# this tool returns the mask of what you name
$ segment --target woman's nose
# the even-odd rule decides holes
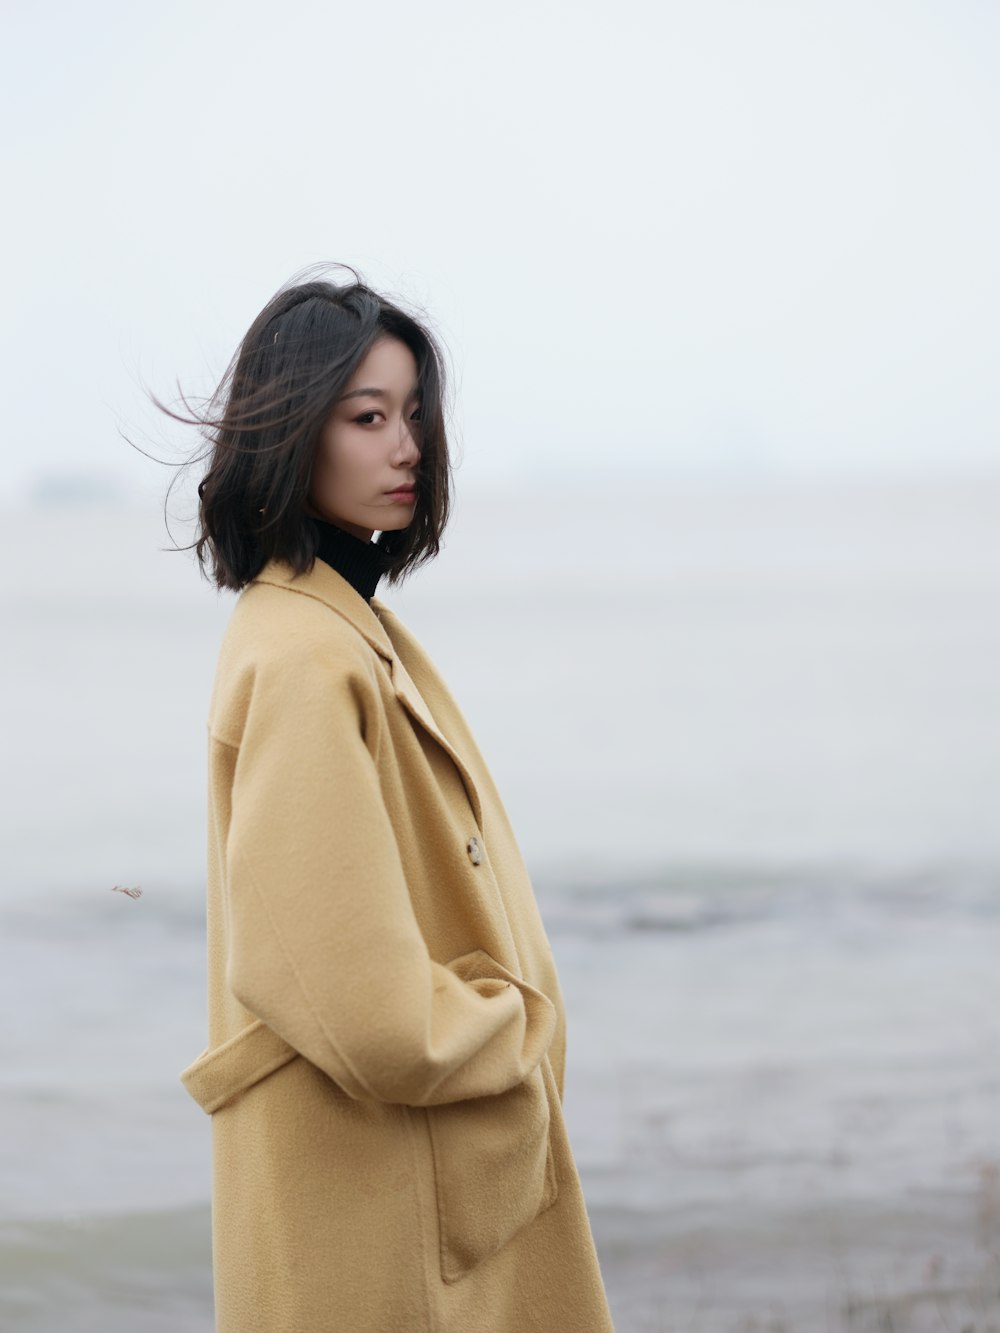
[[[401,447],[406,457],[419,458],[420,454],[420,448],[416,432],[410,423],[405,423],[402,434]]]

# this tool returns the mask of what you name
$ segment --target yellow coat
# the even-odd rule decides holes
[[[271,560],[238,599],[221,645],[208,722],[208,1045],[179,1077],[213,1122],[212,1230],[217,1333],[614,1333],[595,1247],[562,1112],[566,1017],[555,964],[526,869],[503,804],[463,715],[431,661],[390,609],[375,597],[369,605],[338,572],[320,559],[298,578],[284,561]]]

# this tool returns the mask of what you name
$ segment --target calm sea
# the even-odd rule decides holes
[[[1000,1258],[1000,482],[728,485],[647,483],[545,495],[461,489],[441,557],[398,591],[379,588],[440,665],[490,762],[531,870],[567,997],[569,1033],[566,1110],[619,1329],[735,1329],[740,1312],[789,1318],[788,1328],[836,1328],[845,1300],[858,1312],[911,1295],[894,1328],[940,1327],[940,1312],[997,1319]],[[158,500],[142,505],[52,503],[2,511],[4,791],[0,1072],[0,1328],[147,1332],[211,1328],[208,1246],[209,1122],[176,1078],[205,1043],[204,885],[205,716],[218,643],[234,602],[200,579],[191,554],[172,553]],[[172,537],[189,543],[192,529],[175,516]],[[112,886],[142,887],[134,900]]]

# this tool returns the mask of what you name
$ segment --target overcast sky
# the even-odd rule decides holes
[[[210,391],[252,319],[278,287],[313,262],[351,262],[372,285],[425,310],[448,348],[455,377],[455,455],[463,477],[782,476],[850,469],[898,472],[997,468],[1000,452],[1000,177],[1000,6],[992,0],[798,0],[578,3],[315,3],[37,4],[7,2],[3,51],[6,416],[0,498],[12,500],[49,475],[96,469],[143,493],[163,493],[170,474],[127,446],[119,429],[159,456],[181,458],[198,443],[145,403],[143,383],[162,397]]]

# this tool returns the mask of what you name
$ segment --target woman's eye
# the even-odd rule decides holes
[[[357,423],[364,424],[373,424],[371,419],[381,414],[373,410],[360,415],[354,419]],[[413,414],[413,417],[419,420],[422,409],[417,408]]]

